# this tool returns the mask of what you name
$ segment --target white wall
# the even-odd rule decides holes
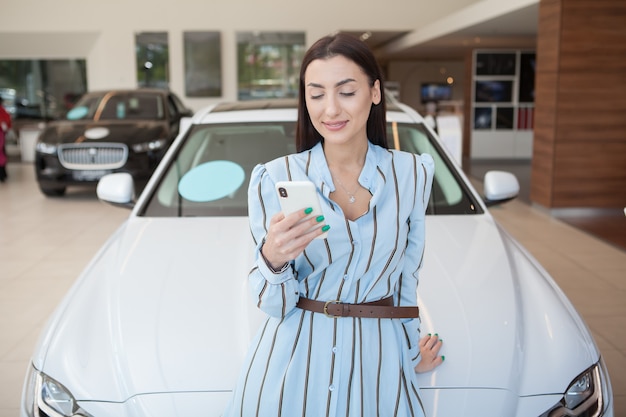
[[[432,82],[445,83],[447,77],[454,77],[452,101],[463,101],[465,84],[464,76],[465,72],[465,65],[463,61],[429,61],[411,62],[401,61],[389,63],[387,70],[387,79],[400,83],[400,100],[423,113],[424,109],[420,96],[420,88],[422,83],[428,83]]]
[[[266,31],[305,31],[308,45],[323,36],[336,30],[413,30],[480,0],[442,0],[435,2],[423,0],[389,0],[383,3],[367,0],[321,0],[310,2],[287,0],[230,0],[226,1],[206,0],[180,0],[165,3],[148,0],[61,0],[55,1],[33,0],[3,0],[0,21],[0,59],[57,58],[86,58],[87,64],[88,90],[118,87],[136,87],[134,36],[136,32],[167,31],[169,38],[170,68],[170,88],[181,96],[194,111],[215,101],[233,100],[237,97],[236,84],[236,32],[253,30]],[[223,98],[215,99],[184,98],[182,37],[183,31],[219,30],[222,37]],[[417,81],[407,80],[409,86]]]
[[[471,148],[470,152],[472,159],[532,159],[533,130],[502,130],[488,131],[474,130],[472,133]]]

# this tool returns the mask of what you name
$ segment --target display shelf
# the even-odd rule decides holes
[[[534,91],[535,51],[517,50],[476,50],[473,57],[471,106],[472,158],[490,157],[495,158],[508,158],[513,157],[528,158],[532,156],[532,132],[534,124]]]

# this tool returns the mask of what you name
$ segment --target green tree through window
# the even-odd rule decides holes
[[[237,37],[238,84],[238,96],[241,100],[280,97],[297,97],[299,67],[305,51],[305,35],[301,32],[238,32]]]

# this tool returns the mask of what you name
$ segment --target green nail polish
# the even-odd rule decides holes
[[[304,210],[305,214],[310,214],[313,210],[313,209],[309,207],[310,208],[307,208]]]
[[[322,222],[324,220],[324,216],[322,215],[321,215],[317,217],[316,220],[318,222]]]
[[[441,357],[443,362],[444,360],[445,362],[445,356],[442,355]]]
[[[330,229],[330,225],[325,225],[321,228],[323,232],[325,232],[329,230]]]

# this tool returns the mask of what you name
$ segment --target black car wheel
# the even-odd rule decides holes
[[[40,186],[40,190],[44,195],[53,197],[62,196],[64,195],[66,191],[66,187],[53,188],[43,187]]]

